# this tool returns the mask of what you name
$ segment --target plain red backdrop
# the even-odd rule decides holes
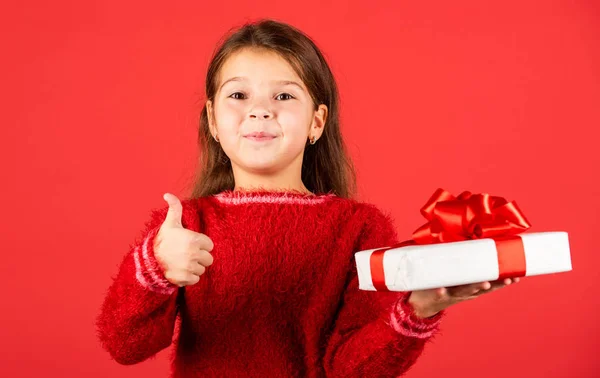
[[[486,192],[517,201],[537,231],[563,230],[570,232],[573,272],[526,278],[521,283],[450,309],[440,337],[430,344],[407,377],[592,377],[599,372],[598,283],[599,250],[596,241],[600,192],[597,185],[600,113],[600,7],[594,1],[526,2],[466,2],[328,1],[130,2],[102,1],[14,2],[2,11],[3,119],[0,155],[2,162],[2,289],[0,377],[167,377],[167,353],[129,368],[114,363],[96,340],[94,321],[112,275],[153,208],[164,206],[163,192],[188,196],[197,156],[196,134],[206,68],[216,42],[230,28],[261,17],[271,17],[294,24],[314,38],[325,53],[337,77],[341,91],[343,131],[358,168],[362,197],[393,213],[401,236],[407,236],[423,222],[418,208],[438,186],[457,194],[463,190]]]

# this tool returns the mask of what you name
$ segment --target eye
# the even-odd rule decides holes
[[[280,97],[281,96],[285,96],[290,97],[287,99],[293,99],[294,97],[288,93],[282,93],[278,95],[277,94],[276,99]]]
[[[236,92],[234,93],[229,96],[230,98],[239,99],[243,99],[244,94],[240,92]],[[241,96],[243,97],[238,97],[237,95]]]

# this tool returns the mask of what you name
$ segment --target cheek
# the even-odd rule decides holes
[[[236,106],[227,102],[223,102],[218,105],[215,112],[216,116],[216,123],[221,133],[222,132],[229,132],[237,130],[237,129],[244,118],[245,111],[240,106]]]
[[[278,112],[277,119],[278,122],[281,126],[286,136],[304,137],[307,135],[310,125],[310,119],[308,114],[306,110],[301,108],[295,109],[291,108],[289,109],[283,109]]]

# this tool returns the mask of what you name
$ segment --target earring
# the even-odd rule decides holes
[[[317,137],[313,136],[310,138],[310,144],[313,145],[316,143],[316,138]]]
[[[215,139],[218,144],[220,141],[218,137],[218,134],[215,134],[214,139]]]

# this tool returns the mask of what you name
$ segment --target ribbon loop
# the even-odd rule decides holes
[[[412,233],[413,239],[419,244],[425,244],[485,238],[501,235],[513,235],[523,232],[531,227],[525,216],[514,201],[508,202],[504,197],[492,196],[486,193],[474,194],[468,191],[463,192],[456,198],[446,190],[439,188],[434,193],[420,211],[428,221]]]

